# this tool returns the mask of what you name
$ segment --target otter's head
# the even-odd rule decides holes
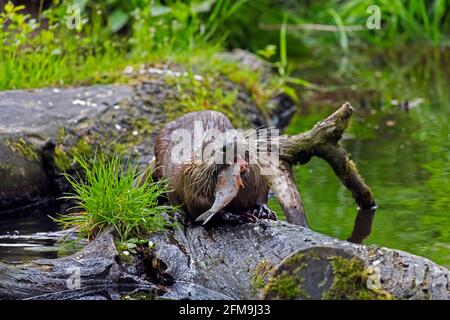
[[[250,169],[249,162],[249,152],[247,146],[247,142],[243,135],[237,134],[232,141],[226,141],[222,146],[221,151],[223,162],[226,166],[238,165],[240,170],[240,174],[243,175],[248,174]]]

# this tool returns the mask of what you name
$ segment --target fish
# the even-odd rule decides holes
[[[219,212],[233,200],[237,195],[240,187],[244,187],[241,177],[240,172],[240,167],[237,163],[224,169],[219,173],[218,178],[215,189],[215,199],[213,204],[211,208],[196,218],[195,222],[203,222],[204,226],[213,216]]]

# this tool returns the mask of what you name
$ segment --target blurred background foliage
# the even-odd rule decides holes
[[[98,1],[76,0],[72,1],[50,0],[10,1],[1,0],[0,28],[0,60],[0,89],[72,83],[78,81],[102,82],[113,80],[115,71],[125,64],[180,58],[224,48],[244,48],[256,52],[278,45],[281,26],[284,17],[287,25],[287,43],[296,43],[288,47],[288,55],[296,57],[321,47],[339,44],[342,50],[348,50],[348,46],[366,46],[370,44],[389,46],[412,42],[443,46],[449,45],[450,15],[450,0],[364,0],[328,1],[260,0],[256,1],[240,0],[168,0],[164,1],[146,0],[108,0]],[[367,8],[371,5],[378,5],[382,10],[380,30],[369,30],[364,27],[369,15]],[[81,26],[79,30],[66,27],[74,20],[69,7],[77,3],[81,11]],[[336,27],[335,32],[324,32],[316,29],[325,26]],[[362,26],[359,31],[347,31],[347,26]]]

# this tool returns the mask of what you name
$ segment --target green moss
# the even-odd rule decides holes
[[[393,299],[392,295],[380,289],[369,289],[367,286],[368,279],[371,273],[364,266],[363,262],[357,258],[347,259],[337,256],[330,259],[334,276],[333,282],[330,289],[323,293],[322,298],[328,300],[391,300]]]
[[[54,152],[54,162],[57,169],[61,171],[66,171],[70,169],[72,162],[73,159],[64,151],[64,147],[61,145],[59,145],[55,147]]]
[[[246,127],[250,125],[249,121],[245,116],[244,108],[248,106],[238,99],[239,95],[239,86],[224,78],[217,74],[210,73],[202,74],[202,79],[200,80],[190,73],[185,76],[175,77],[166,77],[166,83],[174,88],[176,92],[176,97],[173,102],[165,104],[167,119],[169,121],[190,112],[206,110],[215,110],[224,113],[236,127]]]
[[[11,139],[6,141],[6,143],[13,151],[17,152],[26,158],[30,160],[34,161],[38,159],[38,153],[34,150],[32,145],[25,141],[25,139],[21,137],[17,140],[13,140]]]
[[[131,254],[126,254],[122,251],[119,250],[118,253],[119,258],[121,262],[123,262],[127,264],[132,264],[134,261],[134,256]]]
[[[305,266],[304,260],[304,254],[293,254],[285,260],[283,264],[272,276],[272,277],[264,288],[264,294],[267,298],[272,299],[310,299],[309,294],[303,289],[304,279],[301,275],[301,273]]]
[[[15,168],[14,167],[12,164],[8,163],[0,162],[0,170],[5,171],[11,171]]]
[[[137,118],[131,117],[125,121],[126,124],[130,129],[127,135],[123,136],[120,140],[120,143],[124,149],[124,150],[128,150],[137,145],[141,143],[144,139],[148,139],[148,138],[152,133],[155,129],[155,125],[145,118]]]
[[[58,130],[58,132],[56,138],[56,144],[63,144],[67,135],[66,136],[66,131],[64,127],[60,127]]]
[[[248,91],[261,113],[266,116],[270,113],[268,101],[274,96],[283,91],[284,86],[276,74],[272,74],[268,79],[264,79],[263,70],[254,70],[234,61],[225,59],[217,58],[217,56],[211,58],[209,63],[207,63],[201,68],[205,72],[209,72],[214,71],[225,77]]]
[[[125,295],[121,297],[121,300],[155,300],[156,296],[156,294],[149,293],[147,292],[139,291],[131,294]]]
[[[265,285],[272,266],[267,260],[263,260],[258,263],[258,264],[254,269],[251,275],[251,285],[255,292],[256,291],[263,288]]]
[[[310,297],[306,291],[302,289],[304,280],[296,271],[290,275],[288,271],[284,270],[278,275],[271,278],[265,288],[264,287],[265,294],[268,298],[277,300],[296,299],[309,299]]]
[[[54,162],[57,169],[61,171],[66,171],[70,169],[74,161],[74,158],[72,154],[87,155],[93,152],[92,147],[84,138],[79,138],[76,143],[72,146],[68,148],[63,145],[64,137],[58,135],[57,140],[61,142],[55,147],[54,152]],[[60,133],[64,132],[64,129],[59,131]]]

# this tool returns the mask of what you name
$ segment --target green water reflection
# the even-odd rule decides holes
[[[371,235],[365,243],[400,249],[425,256],[442,265],[450,266],[450,132],[449,128],[450,102],[450,50],[424,50],[410,47],[409,51],[397,50],[355,54],[343,60],[329,59],[310,59],[314,62],[298,67],[298,74],[307,79],[320,85],[321,91],[301,91],[302,107],[286,131],[291,134],[308,129],[318,120],[330,113],[345,100],[349,100],[357,110],[343,143],[375,194],[378,206]],[[319,159],[313,159],[308,165],[294,168],[310,226],[313,230],[344,239],[350,235],[356,213],[355,205],[348,191],[342,186],[326,163]]]

